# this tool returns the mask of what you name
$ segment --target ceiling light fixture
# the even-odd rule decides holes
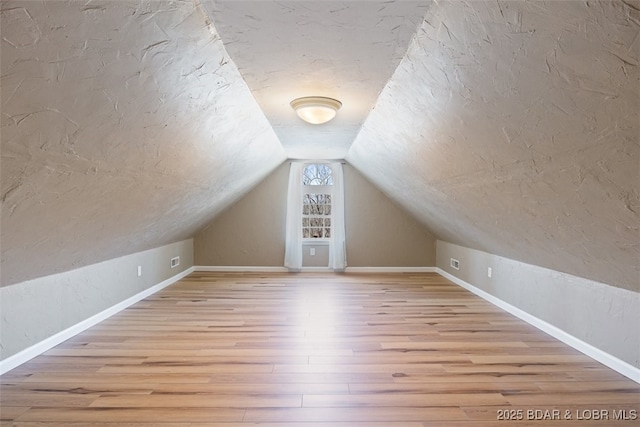
[[[336,115],[337,111],[341,108],[342,104],[340,101],[332,98],[316,96],[296,98],[290,104],[300,118],[305,121],[312,124],[323,124],[333,119]]]

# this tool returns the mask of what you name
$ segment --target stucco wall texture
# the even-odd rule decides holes
[[[2,286],[83,266],[190,238],[224,207],[244,194],[285,159],[284,150],[204,14],[194,2],[120,0],[88,3],[77,1],[64,2],[2,1],[1,114]]]
[[[640,9],[635,1],[444,1],[431,3],[419,29],[347,154],[347,161],[422,224],[434,238],[630,290],[640,291],[639,213]],[[287,155],[207,16],[196,1],[7,1],[1,2],[1,114],[2,286],[9,285],[187,239],[193,236],[281,164]]]
[[[349,152],[347,160],[397,202],[414,214],[438,239],[631,290],[640,291],[640,193],[639,119],[640,105],[640,9],[637,2],[593,1],[518,2],[451,1],[432,6],[408,51],[382,93]]]

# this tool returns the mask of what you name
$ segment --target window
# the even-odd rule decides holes
[[[333,185],[333,181],[332,170],[328,165],[324,164],[307,164],[304,169],[302,178],[304,186],[318,186]]]
[[[299,271],[302,267],[303,255],[302,251],[303,243],[311,241],[328,245],[329,249],[328,267],[337,271],[343,271],[346,267],[346,251],[344,213],[344,181],[342,164],[338,162],[328,162],[306,163],[293,161],[291,165],[289,176],[287,205],[284,265],[292,271]]]
[[[307,164],[304,169],[302,175],[303,193],[302,216],[302,235],[303,239],[331,239],[331,224],[333,183],[332,168],[325,164]]]

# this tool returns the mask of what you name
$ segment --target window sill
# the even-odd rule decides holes
[[[303,239],[302,243],[304,246],[317,245],[329,245],[331,241],[331,239]]]

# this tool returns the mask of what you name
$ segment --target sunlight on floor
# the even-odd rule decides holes
[[[336,334],[336,327],[339,322],[338,302],[335,294],[331,288],[316,287],[304,289],[299,296],[296,313],[297,333],[299,337],[299,347],[310,349],[324,348],[334,342]]]

